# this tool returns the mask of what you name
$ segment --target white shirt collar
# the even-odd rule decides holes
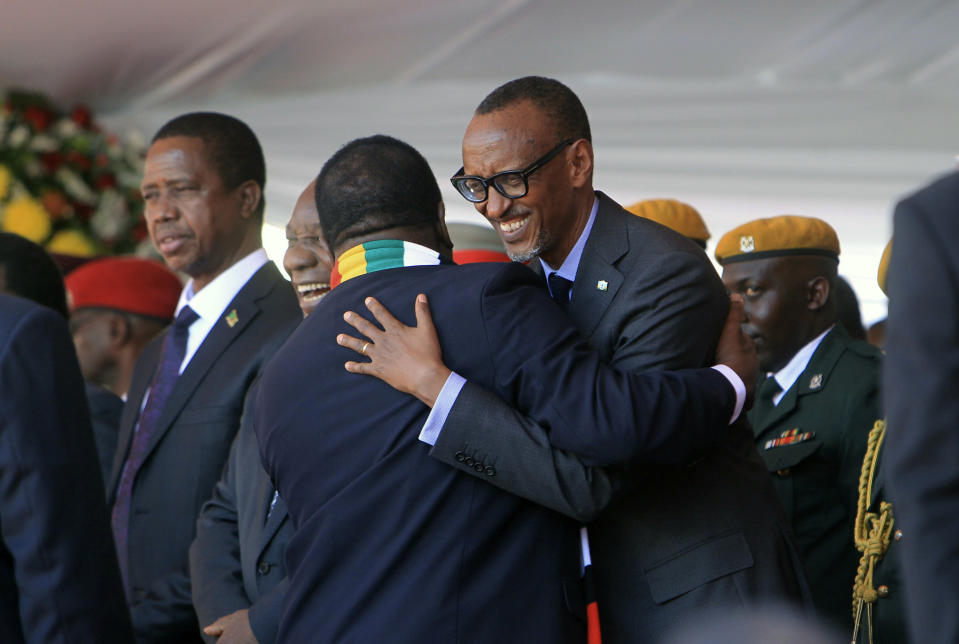
[[[798,351],[783,368],[772,374],[767,374],[774,378],[782,389],[772,398],[776,406],[803,373],[816,350],[824,338],[834,328],[833,324],[825,331],[805,345]]]
[[[555,273],[571,282],[574,282],[583,251],[587,242],[598,211],[599,202],[598,198],[594,196],[594,201],[586,224],[576,243],[563,262],[559,269],[554,270],[540,258],[540,260],[544,273],[548,279],[551,274]]]
[[[249,280],[268,260],[267,254],[263,248],[259,248],[238,261],[224,271],[197,293],[193,289],[193,279],[189,280],[182,292],[176,308],[177,315],[182,308],[188,304],[203,320],[217,320],[239,291]]]

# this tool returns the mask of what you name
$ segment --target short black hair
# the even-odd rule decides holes
[[[66,319],[68,315],[64,282],[60,270],[52,258],[42,247],[27,239],[15,234],[3,232],[0,236],[0,266],[3,270],[7,291],[55,310]]]
[[[353,140],[342,147],[325,163],[316,180],[314,194],[324,236],[333,251],[345,240],[399,226],[433,226],[439,219],[438,205],[442,199],[439,187],[428,163],[420,153],[407,143],[386,135],[375,135]]]
[[[251,129],[242,121],[232,116],[214,112],[193,112],[176,117],[162,126],[153,137],[151,144],[162,139],[180,136],[202,139],[206,151],[215,167],[225,187],[232,189],[249,180],[255,181],[263,192],[265,188],[266,177],[265,160],[259,141]],[[256,214],[262,219],[265,198],[261,197]]]
[[[558,141],[585,139],[592,142],[588,118],[584,107],[574,92],[564,84],[554,79],[537,76],[528,76],[510,81],[493,90],[480,104],[475,110],[475,114],[480,115],[488,114],[511,106],[522,101],[530,101],[551,120],[557,130],[556,134]]]

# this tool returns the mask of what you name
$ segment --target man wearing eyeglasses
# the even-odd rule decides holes
[[[420,439],[433,444],[432,456],[466,473],[587,523],[604,642],[654,641],[682,620],[707,609],[780,601],[808,601],[808,593],[783,514],[746,422],[735,423],[720,447],[694,462],[676,467],[602,469],[588,466],[579,456],[551,448],[548,431],[506,406],[501,400],[453,373],[441,391]],[[639,371],[709,366],[728,305],[725,289],[700,248],[662,225],[630,214],[592,186],[593,152],[586,110],[570,89],[555,80],[527,76],[495,89],[478,107],[462,141],[464,166],[452,178],[453,185],[495,227],[512,259],[526,262],[546,279],[551,295],[605,360],[622,370]],[[486,465],[495,466],[497,477],[484,475]]]

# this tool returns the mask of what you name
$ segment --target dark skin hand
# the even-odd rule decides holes
[[[355,312],[347,311],[343,318],[362,335],[363,339],[343,334],[337,335],[337,343],[369,357],[370,361],[344,363],[349,372],[375,376],[399,391],[413,395],[431,408],[451,372],[442,359],[442,353],[425,294],[418,294],[415,303],[416,327],[409,327],[399,321],[373,297],[367,297],[365,304],[382,329]],[[746,387],[746,409],[752,406],[758,374],[758,359],[753,341],[742,332],[741,325],[745,320],[743,300],[740,294],[731,294],[730,307],[716,351],[716,363],[728,366],[739,375]]]
[[[248,613],[248,609],[241,609],[218,619],[210,625],[203,628],[205,635],[217,637],[218,644],[257,644],[257,640],[251,629]]]

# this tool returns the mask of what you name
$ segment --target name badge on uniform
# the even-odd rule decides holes
[[[778,447],[792,445],[810,440],[815,437],[815,431],[805,432],[800,432],[798,427],[790,430],[782,432],[779,438],[773,439],[766,442],[764,446],[764,450],[769,450]]]

